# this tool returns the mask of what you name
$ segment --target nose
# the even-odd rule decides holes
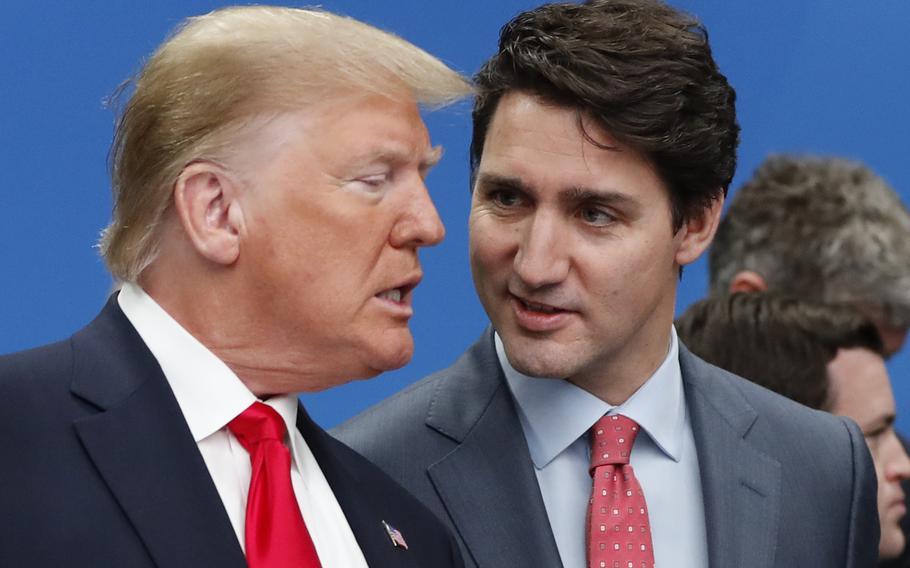
[[[422,178],[414,184],[413,190],[408,193],[403,200],[402,209],[393,228],[390,238],[391,243],[395,248],[433,246],[441,242],[445,235],[445,229]]]
[[[525,226],[514,261],[514,269],[517,276],[530,288],[534,289],[560,283],[567,277],[570,263],[562,228],[557,215],[539,209]]]
[[[893,458],[886,464],[885,471],[885,476],[890,481],[901,481],[906,479],[910,479],[910,458],[896,434],[893,434],[893,440],[891,441],[893,446]]]

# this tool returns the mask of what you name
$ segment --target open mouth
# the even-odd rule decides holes
[[[553,332],[570,324],[575,311],[544,303],[531,301],[511,294],[511,302],[516,324],[528,332]]]
[[[545,304],[530,302],[516,296],[516,298],[525,310],[546,314],[554,314],[567,312],[566,310]]]
[[[375,295],[376,298],[399,305],[404,306],[409,304],[411,299],[411,293],[420,281],[419,277],[409,279],[406,283],[401,285],[381,291]]]
[[[403,295],[402,288],[395,288],[378,293],[377,297],[395,302],[400,303]]]

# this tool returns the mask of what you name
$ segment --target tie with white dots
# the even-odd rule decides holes
[[[590,473],[593,479],[592,496],[589,503],[587,543],[589,568],[654,568],[654,562],[650,527],[645,499],[640,485],[629,462],[631,450],[640,428],[633,420],[621,415],[603,416],[591,429],[591,460]]]

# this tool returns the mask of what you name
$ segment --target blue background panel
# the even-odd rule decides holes
[[[182,18],[223,6],[222,2],[195,0],[160,0],[155,2],[69,1],[10,2],[0,22],[0,109],[0,266],[0,352],[10,352],[63,338],[95,316],[110,290],[111,280],[93,246],[109,219],[111,206],[106,164],[114,118],[103,102]],[[894,0],[859,3],[840,0],[768,0],[761,2],[681,0],[672,3],[697,15],[707,25],[717,60],[738,91],[739,116],[743,131],[736,188],[770,152],[804,152],[840,155],[863,160],[893,185],[907,201],[910,196],[906,133],[910,131],[910,37],[905,31],[910,19],[910,3]],[[446,242],[422,253],[426,277],[416,294],[413,328],[417,347],[414,361],[402,370],[303,398],[314,416],[324,427],[334,425],[428,373],[451,363],[480,333],[487,322],[473,291],[467,263],[467,152],[470,130],[470,106],[463,104],[426,116],[434,142],[446,146],[446,157],[427,180],[448,231]],[[472,74],[495,48],[499,27],[516,13],[538,3],[518,0],[439,2],[411,0],[327,0],[322,6],[390,30],[426,49],[462,72]],[[898,427],[910,432],[910,349],[889,362],[900,411]],[[682,310],[707,292],[706,262],[702,260],[686,270],[677,305]]]

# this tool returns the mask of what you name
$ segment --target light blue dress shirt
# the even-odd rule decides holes
[[[615,407],[565,380],[527,377],[511,367],[499,336],[494,336],[497,355],[515,400],[545,506],[564,568],[586,568],[586,514],[593,482],[588,472],[590,461],[588,430],[604,414],[622,414],[636,421],[642,429],[633,446],[631,463],[644,492],[650,518],[656,568],[707,568],[708,562],[703,500],[696,449],[686,405],[678,356],[678,339],[673,329],[667,358],[652,376],[624,403]]]

